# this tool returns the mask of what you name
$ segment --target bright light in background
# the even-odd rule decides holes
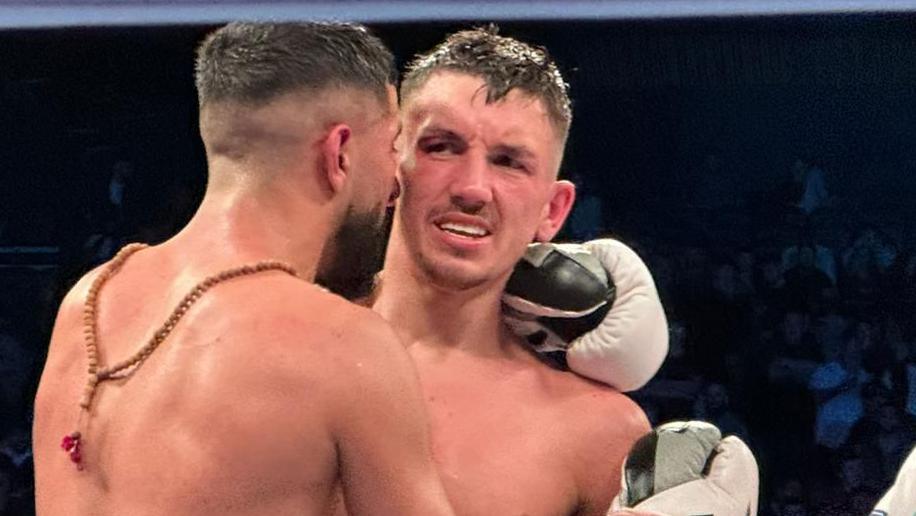
[[[24,28],[105,25],[213,24],[242,19],[269,19],[279,21],[311,19],[344,19],[371,23],[440,20],[577,20],[757,16],[839,13],[884,13],[916,11],[916,0],[769,0],[618,0],[598,1],[576,0],[504,0],[482,1],[438,0],[349,0],[246,2],[215,0],[30,0],[0,0],[0,28]]]

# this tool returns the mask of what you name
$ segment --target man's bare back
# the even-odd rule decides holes
[[[199,46],[195,63],[201,138],[207,155],[208,183],[200,208],[184,228],[165,243],[135,253],[98,290],[98,310],[84,311],[83,302],[98,270],[83,278],[61,304],[36,401],[33,433],[37,508],[41,515],[172,514],[332,514],[340,491],[352,514],[429,515],[452,514],[430,455],[427,421],[415,369],[393,330],[377,316],[309,283],[320,276],[329,288],[358,287],[371,276],[373,258],[382,244],[385,212],[397,193],[393,145],[397,130],[397,97],[392,83],[394,56],[365,27],[343,23],[236,23],[214,30]],[[280,271],[229,278],[204,292],[156,349],[137,354],[197,283],[227,270],[264,261],[282,261],[298,272],[300,280]],[[84,324],[96,324],[99,371],[93,373],[84,336]],[[146,356],[123,380],[106,374],[121,360]],[[61,437],[78,430],[79,457],[60,452]],[[100,379],[93,393],[90,385],[91,405],[80,401],[86,384]]]
[[[36,455],[37,505],[40,514],[325,514],[332,512],[342,475],[357,485],[348,495],[347,504],[358,507],[367,490],[399,491],[392,481],[414,479],[422,474],[422,461],[407,460],[408,475],[369,476],[363,466],[384,464],[386,454],[402,453],[427,440],[396,422],[424,418],[408,356],[376,315],[283,273],[271,272],[230,280],[211,289],[196,303],[163,344],[128,379],[103,382],[97,387],[87,424],[82,425],[84,470],[79,472],[64,452],[57,450],[61,437],[75,430],[86,373],[82,302],[95,272],[83,279],[66,298],[59,314],[36,403],[34,447],[47,451]],[[101,363],[110,364],[130,355],[149,338],[184,295],[205,273],[190,267],[172,269],[155,249],[139,252],[101,289],[98,328]],[[417,459],[429,452],[416,450]]]
[[[452,350],[445,352],[415,343],[409,350],[418,369],[431,420],[433,453],[449,498],[460,515],[519,515],[604,514],[619,489],[621,465],[632,444],[650,428],[642,411],[627,397],[609,388],[548,367],[532,357],[517,355],[515,359],[483,357]]]

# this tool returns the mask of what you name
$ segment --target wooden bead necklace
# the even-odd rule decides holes
[[[82,428],[83,419],[87,416],[98,383],[108,380],[124,378],[154,352],[167,337],[194,303],[202,297],[204,293],[217,284],[230,279],[268,271],[281,271],[297,278],[297,272],[289,265],[276,261],[265,261],[226,270],[207,278],[195,285],[176,307],[166,321],[153,335],[148,342],[128,358],[109,367],[99,367],[97,333],[98,295],[101,288],[123,265],[127,258],[136,252],[149,246],[145,244],[134,243],[124,246],[92,282],[84,304],[83,321],[83,331],[88,361],[88,379],[79,403],[80,409],[77,428]],[[83,469],[82,454],[82,434],[78,429],[62,438],[61,446],[79,470]]]

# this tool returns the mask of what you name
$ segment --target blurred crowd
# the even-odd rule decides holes
[[[726,433],[739,435],[753,448],[761,467],[761,516],[865,515],[891,484],[899,467],[916,440],[916,325],[912,316],[916,295],[916,255],[878,227],[838,228],[841,217],[833,208],[822,170],[799,159],[795,164],[791,180],[774,189],[767,220],[772,221],[771,230],[755,236],[751,245],[687,246],[654,241],[639,246],[653,273],[670,320],[670,354],[656,378],[635,396],[655,423],[673,419],[695,418],[712,421]]]

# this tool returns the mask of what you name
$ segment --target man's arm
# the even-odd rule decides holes
[[[358,324],[351,325],[340,345],[351,347],[347,354],[355,362],[343,366],[352,372],[341,384],[342,397],[335,413],[335,434],[347,509],[350,515],[446,515],[453,514],[432,460],[428,432],[428,419],[422,399],[418,378],[412,362],[404,347],[387,324],[368,310],[360,316]]]
[[[583,410],[579,417],[588,418],[583,422],[589,426],[582,429],[583,442],[576,467],[580,503],[576,512],[577,516],[605,516],[613,499],[620,489],[620,480],[623,462],[635,442],[652,429],[643,411],[638,405],[623,394],[602,387],[601,392],[596,394],[589,400],[592,407],[587,411]]]
[[[82,317],[82,306],[90,285],[101,269],[97,268],[81,278],[64,297],[57,312],[48,349],[46,362],[43,367],[34,403],[33,414],[32,439],[34,453],[36,508],[38,514],[50,513],[56,486],[50,484],[44,472],[47,461],[46,456],[59,452],[58,443],[59,435],[51,436],[48,427],[55,411],[60,411],[60,405],[57,400],[51,399],[51,393],[56,391],[56,383],[61,381],[62,371],[72,367],[72,356],[83,358],[85,352],[82,341],[73,341],[73,331],[81,325]],[[79,338],[84,335],[80,331]]]

